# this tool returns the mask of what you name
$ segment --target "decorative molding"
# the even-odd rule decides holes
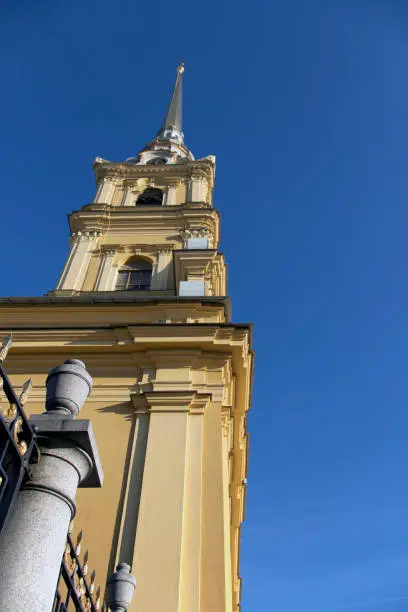
[[[154,365],[149,364],[147,365],[141,365],[140,370],[140,374],[139,379],[136,384],[136,388],[138,393],[142,394],[153,391],[153,387],[152,382],[156,376],[156,369]]]
[[[179,235],[184,242],[189,238],[196,237],[207,237],[212,239],[212,234],[211,230],[207,227],[203,226],[198,228],[191,228],[185,227],[181,230]]]
[[[156,187],[165,190],[171,187],[176,187],[185,182],[178,177],[160,177],[160,180],[158,182],[156,175],[151,177],[143,177],[135,181],[131,181],[124,179],[123,187],[131,192],[142,192],[145,188],[150,187]]]
[[[178,177],[167,177],[165,180],[165,185],[168,187],[177,187],[185,183],[185,180],[182,179]]]
[[[127,177],[135,178],[140,176],[145,177],[147,173],[149,177],[161,176],[164,177],[183,177],[188,178],[200,176],[207,180],[212,189],[214,182],[215,167],[212,159],[204,158],[204,159],[177,164],[159,165],[155,166],[137,165],[122,163],[116,163],[104,161],[93,164],[98,184],[102,178],[109,177],[123,179]]]
[[[131,394],[131,399],[137,413],[165,413],[186,412],[196,415],[203,414],[211,400],[210,394],[200,394],[196,392],[176,391],[161,391],[157,392],[148,392],[142,395]]]
[[[102,252],[104,255],[107,251],[111,251],[115,254],[138,255],[145,254],[154,257],[162,253],[171,254],[175,248],[174,245],[169,246],[169,245],[158,244],[154,245],[122,245],[118,244],[116,245],[102,245],[95,250],[96,253]]]
[[[207,182],[208,180],[208,176],[206,172],[200,169],[196,170],[192,170],[194,171],[190,174],[190,179],[194,181],[201,182]]]
[[[218,241],[218,227],[219,221],[217,212],[209,205],[194,203],[157,207],[154,210],[135,206],[107,206],[101,203],[95,203],[86,206],[78,211],[74,211],[69,217],[70,226],[72,231],[99,230],[105,233],[109,230],[110,234],[123,235],[134,232],[141,236],[147,230],[150,234],[157,231],[162,233],[165,223],[169,237],[179,233],[181,229],[193,229],[207,226]]]
[[[71,238],[95,239],[101,237],[103,232],[99,231],[75,231],[71,233]]]
[[[171,255],[174,249],[172,248],[158,248],[157,251],[159,255],[163,254],[164,255]]]

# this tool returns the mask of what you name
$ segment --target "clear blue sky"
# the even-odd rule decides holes
[[[178,61],[185,60],[185,140],[196,156],[217,155],[216,205],[222,216],[222,247],[228,262],[234,321],[252,321],[255,325],[256,370],[253,408],[249,422],[251,441],[247,518],[242,534],[243,612],[401,612],[408,609],[408,387],[407,383],[408,151],[408,2],[387,0],[162,1],[3,0],[0,10],[0,128],[2,295],[38,295],[54,287],[68,250],[66,214],[89,202],[95,192],[91,164],[96,155],[119,161],[137,152],[156,132],[164,114]]]

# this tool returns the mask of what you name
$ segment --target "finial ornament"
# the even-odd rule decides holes
[[[181,61],[177,69],[178,73],[181,74],[183,73],[185,69],[184,64],[184,63],[185,62]]]
[[[130,573],[131,568],[127,563],[122,562],[118,564],[115,573],[110,576],[107,581],[106,592],[106,602],[109,608],[114,612],[126,612],[130,605],[136,585],[136,578]]]
[[[32,380],[31,378],[27,380],[26,380],[23,386],[19,399],[21,406],[24,406],[32,389]]]
[[[92,378],[86,370],[84,363],[77,359],[68,359],[61,365],[55,368],[50,371],[46,380],[46,411],[50,413],[61,414],[74,418],[78,413],[92,389]]]
[[[2,343],[0,347],[0,362],[3,362],[6,358],[8,352],[12,345],[12,337],[13,336],[10,335],[6,336]]]

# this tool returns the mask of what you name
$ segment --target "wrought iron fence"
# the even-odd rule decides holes
[[[88,580],[88,551],[85,552],[82,563],[80,559],[80,554],[83,535],[81,531],[77,537],[75,546],[71,537],[72,523],[67,538],[66,547],[61,565],[52,612],[98,612],[96,611],[106,612],[105,604],[101,605],[101,590],[98,585],[94,596],[96,574],[94,570]]]
[[[39,460],[39,450],[37,445],[35,433],[29,424],[23,408],[31,386],[31,379],[26,382],[20,397],[18,397],[8,377],[3,364],[12,342],[10,335],[4,341],[0,349],[0,388],[3,392],[0,398],[0,533],[4,527],[14,506],[18,492],[24,479],[30,477],[30,464]]]

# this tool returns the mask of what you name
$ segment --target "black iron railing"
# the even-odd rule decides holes
[[[15,501],[23,480],[30,477],[30,464],[38,461],[39,453],[35,434],[29,424],[23,408],[24,403],[31,387],[31,380],[26,382],[19,398],[15,392],[4,367],[3,363],[11,344],[11,337],[7,337],[0,349],[0,490],[0,533],[4,527],[13,509]]]
[[[105,604],[101,605],[101,590],[98,586],[94,596],[96,574],[94,570],[88,580],[88,552],[87,550],[81,563],[80,556],[82,537],[82,530],[77,538],[75,546],[69,532],[66,547],[63,558],[54,601],[52,612],[98,612],[96,611],[106,612]]]

